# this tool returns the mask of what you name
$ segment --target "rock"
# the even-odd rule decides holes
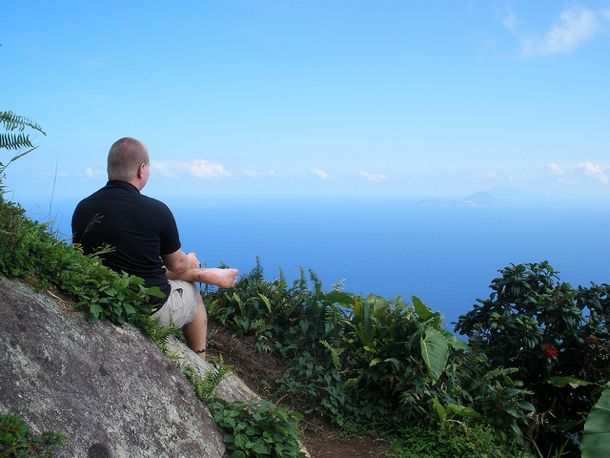
[[[234,374],[228,374],[219,384],[214,395],[226,401],[232,401],[255,402],[263,399],[254,392],[238,377]],[[177,356],[181,364],[186,364],[191,366],[195,371],[197,377],[201,378],[205,377],[208,372],[213,369],[212,365],[204,361],[200,358],[183,343],[175,338],[168,339],[168,348],[169,352]],[[299,442],[300,448],[306,457],[311,456],[302,442]]]
[[[222,435],[187,381],[151,341],[131,326],[118,327],[108,323],[88,324],[79,312],[35,291],[26,284],[0,277],[0,413],[14,413],[25,419],[36,434],[49,430],[68,436],[68,443],[57,450],[56,456],[73,457],[215,457],[224,455]]]
[[[230,374],[221,381],[214,395],[226,401],[241,401],[245,402],[262,400],[261,398],[248,387],[240,378],[233,374]],[[214,367],[200,358],[183,343],[175,338],[168,340],[168,348],[170,352],[179,356],[182,364],[187,364],[193,367],[198,377],[202,378]]]

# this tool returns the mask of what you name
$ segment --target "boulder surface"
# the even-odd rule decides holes
[[[69,441],[57,450],[56,456],[75,457],[209,457],[223,456],[225,450],[221,433],[187,381],[151,341],[131,326],[118,327],[108,323],[88,324],[83,315],[72,308],[35,291],[26,284],[0,276],[0,413],[14,413],[25,419],[35,433],[54,431],[66,435]]]

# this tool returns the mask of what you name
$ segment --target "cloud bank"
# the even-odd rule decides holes
[[[610,9],[597,11],[579,6],[575,6],[563,10],[553,26],[545,32],[537,34],[524,34],[519,27],[520,23],[519,19],[512,9],[509,9],[503,19],[503,25],[519,39],[521,55],[527,57],[545,56],[571,52],[605,32],[610,21]]]
[[[317,168],[314,168],[309,171],[321,179],[325,180],[329,178],[330,178],[330,174],[327,172],[321,169]]]
[[[161,175],[174,178],[185,177],[190,177],[200,179],[213,179],[231,176],[232,174],[221,164],[211,162],[204,160],[176,161],[151,161],[151,168]]]
[[[366,180],[369,181],[379,182],[383,181],[387,181],[389,178],[387,175],[365,171],[360,170],[358,173],[361,178]]]

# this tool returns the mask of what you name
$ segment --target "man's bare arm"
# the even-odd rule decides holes
[[[176,275],[182,274],[190,269],[198,268],[200,266],[200,262],[196,257],[195,253],[189,253],[188,255],[182,250],[180,249],[175,252],[167,255],[162,256],[166,269]]]
[[[192,282],[202,282],[207,284],[214,285],[224,288],[229,288],[234,286],[239,270],[230,268],[226,269],[216,268],[196,268],[194,269],[189,269],[179,274],[169,270],[166,273],[167,277],[172,280],[182,280]]]

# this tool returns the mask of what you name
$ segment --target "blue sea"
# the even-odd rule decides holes
[[[547,261],[560,273],[561,280],[576,285],[587,285],[591,282],[610,283],[610,236],[610,207],[554,206],[423,206],[414,201],[396,199],[334,199],[308,198],[293,199],[252,198],[245,200],[229,199],[187,203],[166,199],[176,218],[184,250],[196,252],[201,260],[210,267],[224,263],[245,273],[252,269],[258,256],[268,278],[276,278],[281,268],[289,280],[297,279],[300,268],[314,270],[327,289],[334,283],[343,282],[345,290],[365,295],[373,293],[390,298],[400,296],[408,300],[413,294],[443,314],[448,328],[480,298],[489,297],[489,285],[500,269],[512,263]],[[51,215],[52,227],[61,235],[68,237],[71,213],[77,200],[54,202],[51,209],[32,202],[23,204],[31,216],[44,221]]]

